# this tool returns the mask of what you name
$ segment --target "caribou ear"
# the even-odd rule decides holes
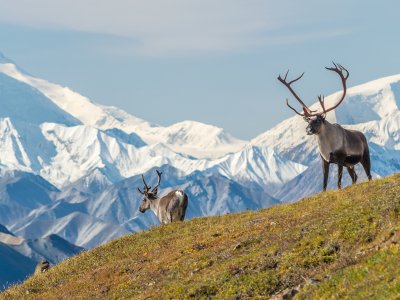
[[[158,187],[155,187],[152,191],[152,193],[156,196],[158,191]]]

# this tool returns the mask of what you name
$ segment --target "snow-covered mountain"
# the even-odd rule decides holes
[[[215,160],[206,164],[204,170],[196,165],[196,169],[206,172],[211,172],[224,175],[244,185],[255,184],[265,188],[263,189],[271,194],[276,188],[282,187],[284,183],[305,171],[307,167],[301,164],[286,160],[280,157],[275,151],[268,147],[260,146],[248,145],[241,150],[232,154],[228,154],[221,158]]]
[[[177,152],[183,153],[191,156],[203,158],[210,158],[237,151],[246,143],[234,137],[220,128],[214,126],[192,121],[186,121],[174,124],[168,127],[164,127],[149,123],[143,120],[133,116],[115,107],[103,106],[94,103],[87,98],[69,89],[29,75],[20,70],[16,65],[4,58],[4,63],[0,63],[0,74],[9,81],[18,82],[18,84],[36,92],[41,98],[45,98],[55,104],[68,115],[73,117],[85,125],[103,130],[114,129],[119,129],[129,134],[134,133],[139,135],[147,144],[163,143]],[[56,122],[52,121],[57,115],[46,121],[61,124],[67,124],[58,118]],[[20,98],[29,99],[32,97],[25,97]]]
[[[53,123],[44,123],[39,126],[25,123],[14,123],[10,118],[0,119],[0,147],[6,155],[0,157],[0,168],[3,172],[17,170],[39,174],[48,181],[59,188],[63,187],[81,178],[90,174],[95,170],[101,170],[109,182],[115,182],[144,172],[155,166],[169,164],[189,174],[196,170],[206,171],[212,168],[230,177],[248,181],[253,180],[268,185],[280,185],[302,172],[306,168],[299,164],[282,159],[275,153],[265,147],[244,147],[241,151],[215,159],[198,159],[175,152],[161,143],[138,147],[135,143],[139,140],[135,139],[132,143],[127,137],[114,131],[104,131],[84,125],[69,126]]]
[[[246,165],[251,165],[253,161],[248,155],[249,148],[244,147],[245,142],[235,138],[220,128],[192,121],[185,121],[166,127],[154,125],[130,115],[116,108],[99,105],[65,87],[50,83],[27,74],[4,57],[0,65],[0,99],[4,109],[0,109],[0,141],[0,148],[6,155],[0,158],[0,171],[18,170],[38,174],[57,187],[61,188],[99,169],[110,182],[115,182],[144,172],[157,165],[169,164],[189,174],[196,170],[218,169],[218,164],[223,164],[219,167],[226,174],[237,174],[239,178],[258,181],[271,186],[279,185],[299,174],[305,168],[285,160],[281,160],[275,153],[273,159],[280,161],[279,167],[273,169],[269,166],[268,176],[263,176],[263,172],[258,170],[251,175],[245,174]],[[234,166],[226,165],[231,159]],[[239,163],[242,171],[237,170]],[[233,156],[239,156],[239,161]],[[278,168],[286,164],[285,168]]]

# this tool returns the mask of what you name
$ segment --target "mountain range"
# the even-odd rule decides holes
[[[136,187],[142,187],[141,173],[149,183],[156,180],[156,169],[163,171],[159,194],[163,194],[174,188],[183,188],[189,196],[188,218],[223,214],[272,206],[284,202],[290,202],[320,191],[322,186],[322,171],[315,138],[305,134],[306,123],[299,116],[293,116],[251,140],[244,141],[234,137],[221,128],[192,121],[183,121],[167,127],[156,125],[131,115],[115,107],[100,105],[68,88],[34,77],[0,54],[0,192],[0,223],[9,231],[27,241],[44,239],[62,241],[66,252],[71,247],[91,248],[126,234],[157,225],[158,221],[152,213],[141,214],[138,210],[141,199]],[[328,113],[327,120],[341,124],[345,127],[362,131],[367,137],[371,151],[373,177],[382,177],[400,171],[400,75],[394,75],[349,88],[347,98],[336,110]],[[40,257],[31,252],[13,248],[0,240],[0,246],[4,247],[0,255],[1,261],[8,261],[7,256],[14,251],[28,259]],[[329,188],[335,188],[335,168],[331,168]],[[325,98],[327,105],[332,104],[339,96],[335,93]],[[344,175],[345,184],[350,184],[350,176]],[[362,181],[364,174],[358,169]],[[56,263],[60,259],[48,258]],[[32,272],[32,268],[23,274]],[[15,276],[21,279],[21,273]]]

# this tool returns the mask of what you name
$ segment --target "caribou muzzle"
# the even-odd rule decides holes
[[[306,131],[307,135],[312,135],[316,133],[317,133],[315,129],[313,128],[312,124],[310,124],[306,127]]]

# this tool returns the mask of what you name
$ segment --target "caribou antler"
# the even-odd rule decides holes
[[[289,89],[289,90],[296,99],[302,105],[303,111],[305,113],[300,113],[291,106],[290,106],[288,101],[286,98],[286,103],[288,107],[292,109],[295,113],[299,115],[307,118],[311,116],[313,111],[310,110],[291,87],[291,84],[297,81],[303,77],[304,73],[304,72],[298,77],[294,79],[289,82],[287,82],[287,76],[289,72],[289,69],[286,73],[284,78],[282,78],[280,74],[277,79]]]
[[[339,106],[344,99],[346,95],[346,82],[349,76],[348,70],[341,65],[333,62],[334,67],[324,67],[328,70],[336,72],[340,77],[342,81],[343,91],[342,97],[340,99],[337,104],[330,108],[326,109],[325,108],[324,96],[320,95],[318,99],[323,111],[322,113],[317,113],[316,111],[312,111],[300,98],[294,91],[291,86],[291,84],[299,80],[305,74],[303,73],[298,77],[287,83],[287,76],[289,72],[288,70],[284,78],[279,75],[277,79],[286,86],[299,103],[302,105],[303,111],[305,113],[300,113],[291,106],[290,106],[287,98],[286,101],[287,106],[291,109],[297,114],[306,118],[309,118],[313,116],[320,115],[325,116],[327,112],[332,110]]]
[[[153,193],[157,193],[158,189],[158,188],[160,185],[162,172],[160,172],[157,170],[156,170],[158,178],[157,184],[156,185],[152,190]]]
[[[304,114],[300,113],[289,104],[288,99],[286,99],[286,105],[290,108],[297,114],[303,117],[305,117],[305,112]]]
[[[320,95],[317,97],[321,106],[323,110],[323,113],[322,114],[324,118],[326,114],[325,107],[325,101],[324,103],[325,97],[322,95]]]
[[[152,193],[157,194],[157,191],[161,181],[161,178],[162,172],[160,172],[157,170],[156,170],[158,178],[158,180],[156,185],[152,190],[151,187],[152,186],[148,186],[145,181],[143,174],[141,175],[144,186],[144,192],[139,189],[141,188],[137,188],[139,192],[143,195],[147,194],[150,190],[151,190]]]
[[[143,194],[143,195],[148,193],[148,191],[152,188],[148,186],[147,185],[144,178],[143,174],[141,175],[142,179],[142,180],[144,184],[144,192],[142,192],[138,187],[138,191],[142,194]]]
[[[342,82],[343,91],[342,96],[338,102],[337,103],[337,104],[332,107],[328,109],[323,108],[325,114],[330,111],[338,107],[344,99],[346,95],[346,89],[347,91],[346,82],[349,76],[349,74],[348,70],[341,65],[333,62],[334,67],[324,67],[328,70],[336,72],[340,77]]]

